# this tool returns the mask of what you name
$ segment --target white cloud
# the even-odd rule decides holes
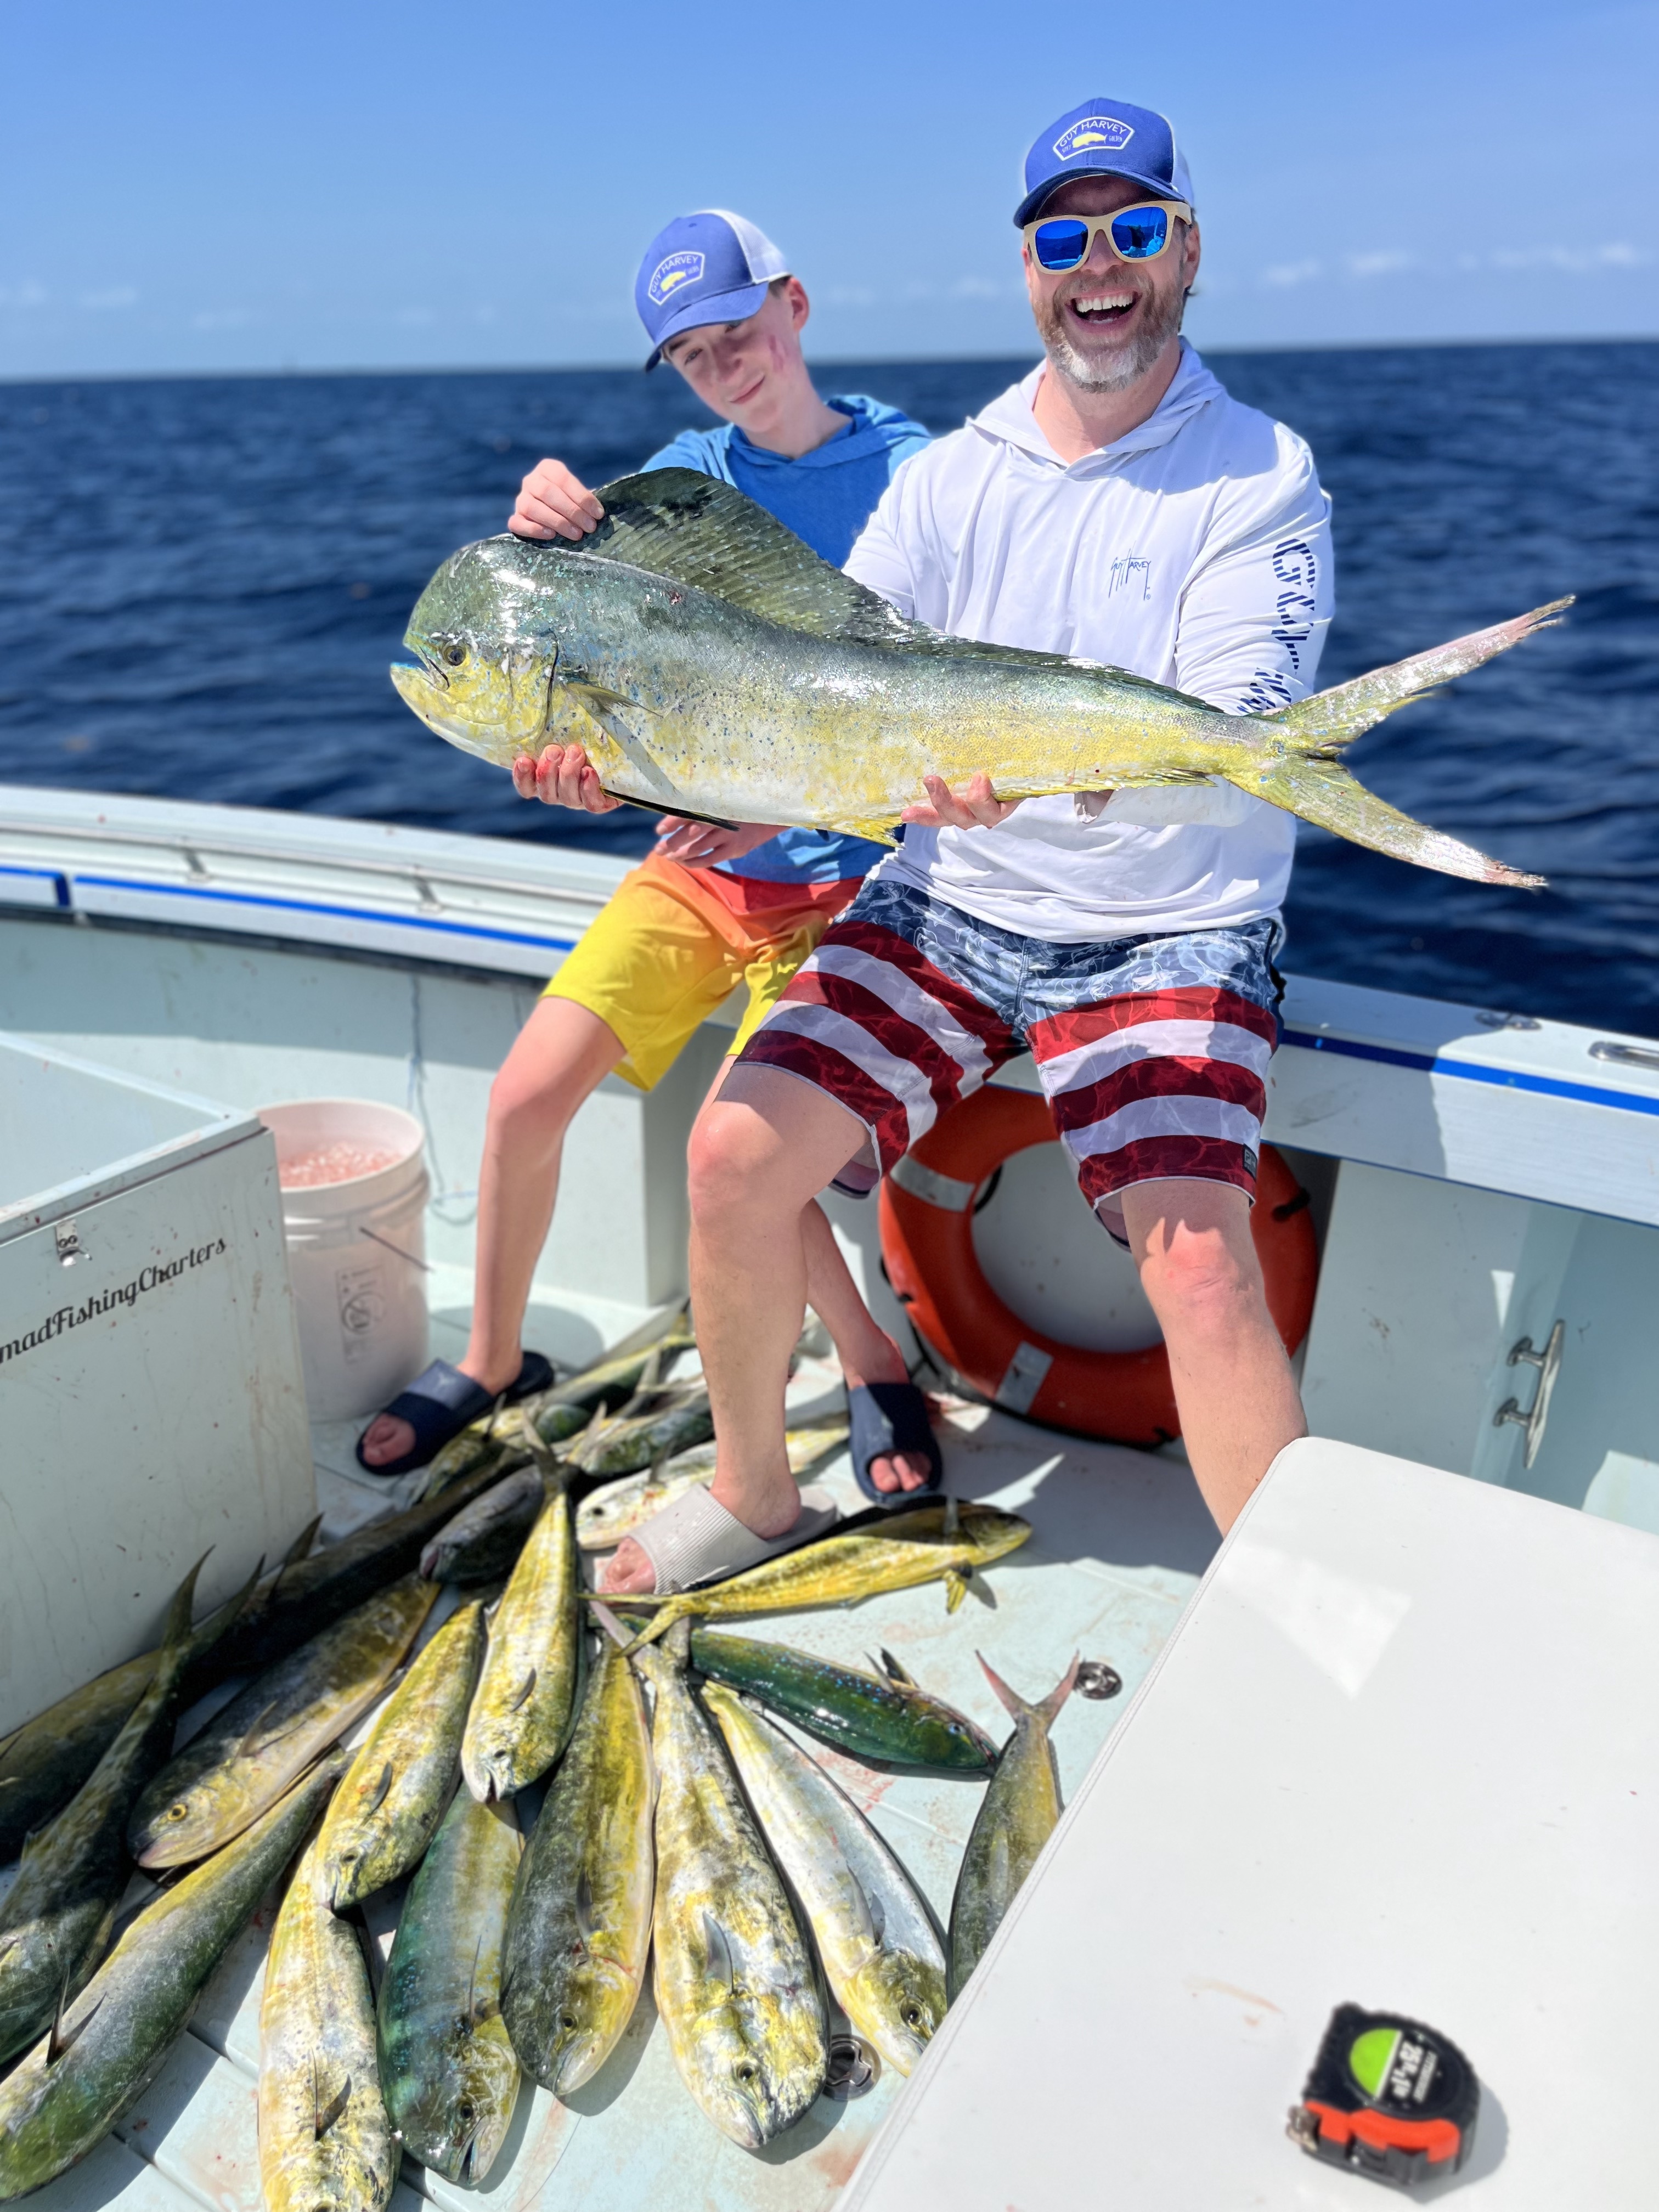
[[[819,295],[826,306],[860,308],[872,307],[877,304],[878,295],[872,289],[858,286],[836,286],[827,288]]]
[[[97,312],[125,309],[136,304],[139,296],[136,288],[130,286],[119,286],[83,293],[79,296],[78,304],[82,309]]]
[[[1348,255],[1345,265],[1351,275],[1362,278],[1401,272],[1416,265],[1416,257],[1403,249],[1389,249]]]
[[[1297,262],[1273,265],[1262,272],[1262,283],[1279,288],[1292,288],[1320,279],[1324,273],[1322,264],[1314,258]]]
[[[0,287],[0,307],[30,309],[45,305],[49,298],[46,289],[34,280],[27,280],[21,283],[10,288]]]

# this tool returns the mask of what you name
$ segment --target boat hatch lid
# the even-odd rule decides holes
[[[1517,2212],[1650,2202],[1650,1983],[1631,1962],[1659,1954],[1659,1735],[1648,1686],[1659,1677],[1659,1539],[1519,1494],[1350,1446],[1304,1439],[1281,1454],[1102,1753],[845,2200],[845,2212],[955,2212],[966,2204],[1058,2212],[1098,2202],[1159,2212],[1281,2204],[1357,2212],[1356,2181],[1316,2165],[1285,2139],[1285,2127],[1334,2007],[1346,2001],[1431,2021],[1466,2051],[1482,2081],[1482,2112],[1458,2201]]]

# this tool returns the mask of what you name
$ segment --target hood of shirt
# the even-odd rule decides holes
[[[1224,389],[1184,338],[1181,342],[1181,359],[1171,384],[1153,414],[1120,439],[1066,464],[1056,454],[1035,418],[1032,406],[1045,368],[1042,363],[968,421],[967,428],[990,441],[1012,447],[1040,463],[1080,475],[1110,471],[1123,463],[1168,443],[1192,418],[1214,400],[1226,398]]]
[[[849,418],[849,427],[805,454],[795,457],[781,455],[755,444],[734,424],[730,430],[730,447],[741,450],[745,465],[756,468],[776,466],[795,471],[832,468],[885,454],[900,437],[926,438],[927,432],[900,409],[864,395],[828,395],[823,404]]]

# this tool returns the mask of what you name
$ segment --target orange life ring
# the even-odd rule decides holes
[[[880,1232],[887,1275],[922,1340],[979,1395],[1047,1425],[1097,1438],[1148,1447],[1174,1438],[1180,1427],[1164,1345],[1125,1352],[1090,1352],[1048,1338],[1019,1318],[994,1292],[979,1267],[971,1234],[975,1200],[988,1178],[1013,1153],[1056,1139],[1046,1103],[1039,1094],[988,1084],[941,1118],[880,1187]],[[1263,1270],[1268,1310],[1289,1352],[1300,1345],[1310,1321],[1319,1262],[1307,1197],[1278,1152],[1261,1147],[1251,1230]]]

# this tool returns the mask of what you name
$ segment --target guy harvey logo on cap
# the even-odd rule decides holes
[[[1054,144],[1054,153],[1060,161],[1066,161],[1097,152],[1119,152],[1134,135],[1134,127],[1111,117],[1097,115],[1082,118],[1072,125]]]
[[[702,278],[705,266],[705,256],[701,251],[687,250],[671,254],[664,259],[653,272],[647,288],[647,297],[657,307],[664,306],[672,295]]]

